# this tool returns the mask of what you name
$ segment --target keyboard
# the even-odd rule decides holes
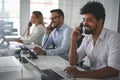
[[[44,80],[63,80],[64,78],[51,69],[47,69],[45,70],[41,70],[43,74],[44,73],[43,75],[42,73],[41,79]]]

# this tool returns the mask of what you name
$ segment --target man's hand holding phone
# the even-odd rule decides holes
[[[52,21],[46,28],[45,30],[46,34],[50,34],[52,31],[53,29],[52,25]]]
[[[83,29],[82,31],[83,23],[80,23],[80,26],[76,27],[72,33],[72,40],[76,40],[76,41],[82,37]]]

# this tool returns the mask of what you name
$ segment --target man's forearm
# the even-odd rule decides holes
[[[77,49],[77,41],[73,40],[71,40],[71,43],[69,53],[69,59],[70,65],[76,65],[78,61],[78,56],[76,51]]]
[[[93,78],[100,79],[104,79],[112,77],[114,77],[118,76],[119,72],[119,71],[113,68],[109,67],[106,67],[96,70],[82,71],[78,72],[75,76],[81,78]]]

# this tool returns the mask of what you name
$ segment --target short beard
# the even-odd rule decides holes
[[[85,29],[85,34],[92,34],[92,31],[86,31]]]
[[[85,30],[84,33],[87,34],[92,34],[92,30],[89,31]],[[88,26],[86,26],[90,28],[92,27]]]
[[[88,31],[85,30],[85,34],[92,34],[97,30],[98,26],[92,30]]]

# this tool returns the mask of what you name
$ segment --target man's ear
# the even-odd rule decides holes
[[[64,20],[64,17],[62,16],[59,17]]]
[[[103,25],[103,19],[99,19],[98,23],[101,25]]]

